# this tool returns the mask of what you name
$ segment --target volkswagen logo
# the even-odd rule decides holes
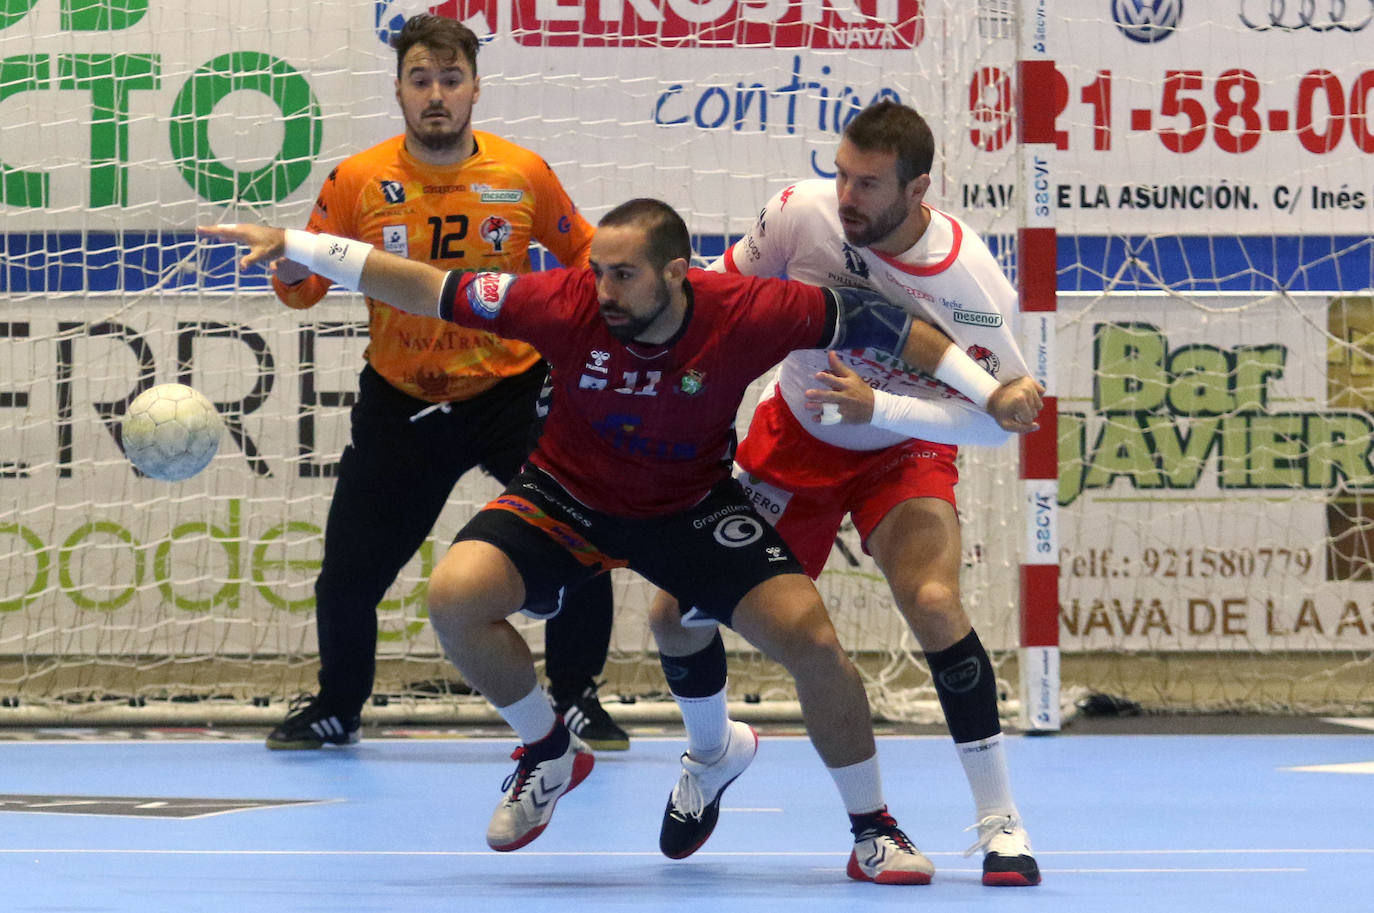
[[[1178,27],[1182,12],[1183,0],[1111,0],[1112,14],[1117,27],[1131,40],[1142,43],[1155,43],[1173,34]]]
[[[1257,31],[1281,30],[1290,32],[1306,29],[1316,32],[1336,30],[1347,32],[1363,31],[1374,19],[1374,0],[1261,0],[1242,0],[1238,18],[1247,28]]]

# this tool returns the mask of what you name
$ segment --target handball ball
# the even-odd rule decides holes
[[[163,481],[181,481],[196,475],[208,464],[217,451],[223,428],[222,420],[209,400],[199,392],[185,385],[170,383],[155,386],[138,395],[130,405],[122,424],[122,442],[126,456],[139,471],[152,478]]]

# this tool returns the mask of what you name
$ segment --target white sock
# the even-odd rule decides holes
[[[838,789],[848,814],[855,815],[870,813],[880,810],[885,807],[877,754],[866,760],[840,768],[827,768]]]
[[[688,753],[693,760],[706,764],[716,761],[724,754],[730,731],[725,687],[717,693],[704,698],[692,698],[673,695],[681,712],[688,740]]]
[[[504,720],[513,728],[523,744],[529,744],[540,740],[550,733],[554,726],[557,718],[547,696],[541,687],[537,685],[529,694],[517,701],[504,707],[495,708]]]
[[[979,819],[992,815],[1010,815],[1019,817],[1011,790],[1002,733],[998,733],[989,738],[955,745],[971,789]]]

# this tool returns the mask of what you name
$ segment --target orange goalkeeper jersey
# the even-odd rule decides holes
[[[521,273],[530,271],[529,244],[537,239],[565,266],[586,266],[593,228],[576,210],[551,168],[537,154],[494,135],[475,130],[476,154],[450,167],[421,163],[404,149],[404,136],[394,137],[343,161],[326,180],[307,226],[308,230],[358,239],[395,254],[446,269],[476,269]],[[369,337],[365,358],[388,382],[409,395],[432,402],[465,400],[484,392],[502,378],[528,370],[540,357],[529,345],[431,318],[411,315],[368,297]],[[294,287],[273,280],[277,296],[291,308],[307,308],[321,300],[331,285],[327,279],[314,274]]]

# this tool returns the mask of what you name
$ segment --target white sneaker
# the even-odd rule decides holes
[[[847,876],[853,879],[881,884],[924,885],[930,883],[935,870],[932,862],[918,850],[896,823],[895,819],[884,810],[875,824],[855,835],[855,842],[847,867]]]
[[[757,752],[758,737],[754,730],[746,723],[731,720],[724,754],[712,764],[702,764],[685,753],[681,756],[683,771],[669,798],[661,826],[660,849],[668,858],[679,859],[692,855],[711,836],[718,819],[720,801],[724,791],[749,766]]]
[[[989,815],[966,830],[978,829],[978,840],[963,853],[967,857],[982,848],[984,852],[982,884],[990,886],[1033,886],[1041,883],[1041,876],[1026,832],[1019,818],[1011,815]]]
[[[505,795],[491,819],[487,833],[487,842],[493,850],[505,852],[519,849],[536,839],[543,831],[551,818],[558,799],[585,779],[594,766],[594,755],[576,735],[569,733],[569,746],[562,756],[531,764],[525,746],[518,747],[510,757],[518,762],[515,770],[503,784]]]

